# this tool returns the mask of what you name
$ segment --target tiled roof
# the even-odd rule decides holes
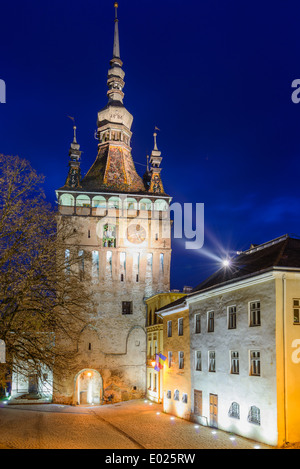
[[[265,271],[272,269],[273,267],[300,268],[300,239],[293,238],[287,235],[262,245],[254,246],[248,250],[237,255],[230,263],[229,267],[223,267],[216,272],[193,289],[191,294],[214,287],[224,283],[233,282],[245,277],[256,275]]]

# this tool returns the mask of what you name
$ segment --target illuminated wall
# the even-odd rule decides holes
[[[189,419],[191,412],[191,380],[190,357],[189,322],[189,312],[187,308],[178,308],[174,307],[172,311],[162,312],[163,320],[163,328],[164,354],[167,358],[164,365],[163,374],[163,408],[165,412],[175,415],[181,418]],[[172,324],[172,336],[168,338],[168,322]],[[169,367],[170,351],[172,354],[171,366]],[[182,326],[178,321],[182,320]],[[183,357],[179,357],[183,352]],[[181,367],[183,359],[183,367]]]
[[[278,442],[280,445],[286,442],[296,442],[300,441],[300,409],[299,405],[300,387],[300,333],[299,312],[297,307],[295,306],[300,298],[300,273],[286,271],[286,272],[276,272],[276,344],[277,366],[277,380],[278,428]]]
[[[251,439],[273,445],[277,445],[277,393],[276,370],[276,307],[275,280],[272,273],[247,280],[193,296],[189,299],[190,311],[191,350],[192,419],[204,425],[215,425],[220,429],[238,434]],[[251,303],[260,304],[260,324],[251,325],[250,314]],[[202,392],[202,409],[195,409],[194,391]],[[209,311],[214,313],[213,331],[208,332]],[[196,370],[196,351],[201,352],[201,369]],[[229,326],[229,311],[236,311],[235,322]],[[197,314],[201,319],[201,332],[195,332]],[[212,396],[216,396],[215,418],[211,403]],[[233,367],[236,362],[233,358],[238,356],[238,369]]]

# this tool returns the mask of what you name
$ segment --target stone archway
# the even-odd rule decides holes
[[[103,381],[101,376],[99,372],[93,369],[83,369],[76,375],[75,380],[74,399],[74,403],[78,405],[101,405],[103,398]]]

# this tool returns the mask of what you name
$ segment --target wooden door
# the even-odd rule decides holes
[[[216,428],[218,428],[218,396],[214,394],[210,394],[210,426]]]
[[[31,394],[37,394],[38,392],[38,376],[35,374],[33,374],[29,376],[28,388],[28,392]]]
[[[202,391],[196,390],[194,390],[194,414],[197,416],[202,416]]]

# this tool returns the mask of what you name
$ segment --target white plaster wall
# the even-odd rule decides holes
[[[210,416],[209,401],[209,393],[218,394],[218,428],[232,432],[263,442],[273,445],[277,445],[277,414],[276,381],[275,326],[276,307],[275,302],[275,284],[272,280],[266,282],[225,292],[214,292],[201,298],[190,306],[191,356],[192,384],[192,400],[194,388],[203,392],[203,415],[209,420]],[[250,301],[261,301],[261,326],[249,327],[248,305]],[[250,350],[259,350],[261,354],[261,376],[250,376]],[[227,315],[227,306],[236,305],[237,309],[237,329],[228,330]],[[240,359],[240,371],[239,375],[230,374],[230,351],[238,351]],[[261,412],[261,426],[248,422],[247,418],[251,405],[259,408]],[[214,350],[216,354],[216,373],[208,372],[208,350]],[[229,417],[228,414],[232,401],[240,404],[240,420]],[[215,327],[212,333],[207,333],[207,312],[212,310],[215,314]],[[194,317],[196,313],[201,313],[201,334],[194,334]],[[195,371],[195,350],[200,350],[202,354],[202,371]]]

